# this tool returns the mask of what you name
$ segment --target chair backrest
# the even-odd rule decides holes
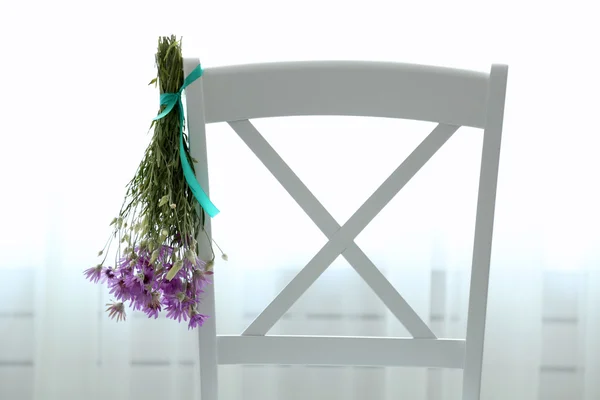
[[[205,123],[227,122],[263,163],[328,238],[328,242],[250,325],[240,336],[216,336],[216,318],[210,318],[199,332],[202,400],[217,400],[218,364],[297,364],[322,365],[413,366],[463,369],[463,400],[479,400],[496,191],[508,66],[494,64],[489,73],[408,64],[364,62],[293,62],[235,66],[204,69],[204,76],[186,89],[187,117],[192,156],[198,161],[197,176],[199,182],[208,193]],[[483,129],[483,147],[477,206],[468,313],[467,334],[464,340],[438,338],[355,243],[354,239],[461,125]],[[437,126],[342,227],[338,223],[248,120],[255,118],[301,115],[373,116],[438,122]],[[266,335],[269,330],[294,303],[340,254],[346,259],[411,334],[412,338],[286,336]],[[211,286],[205,293],[203,311],[215,316],[214,290]],[[199,63],[199,59],[184,59],[184,71],[187,76]]]

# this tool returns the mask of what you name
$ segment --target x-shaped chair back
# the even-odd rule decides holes
[[[226,121],[288,192],[329,240],[240,336],[216,336],[216,318],[210,318],[200,331],[201,400],[217,400],[217,368],[219,364],[292,364],[325,365],[411,366],[463,369],[463,400],[479,400],[493,224],[507,75],[507,65],[493,65],[489,73],[408,64],[363,62],[294,62],[248,65],[205,69],[203,78],[186,89],[187,114],[192,156],[198,161],[197,179],[208,193],[205,124]],[[439,339],[416,313],[353,240],[453,134],[461,125],[483,129],[483,145],[473,253],[466,340]],[[343,226],[339,224],[249,121],[255,118],[309,115],[365,116],[408,119],[435,122],[439,124],[365,202]],[[343,256],[410,333],[412,338],[286,336],[266,335],[272,327],[339,255]],[[215,316],[214,291],[211,286],[205,293],[203,311]],[[200,63],[198,59],[185,59],[184,70],[187,75]]]

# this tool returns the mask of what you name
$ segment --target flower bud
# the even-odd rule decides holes
[[[159,206],[162,206],[168,203],[169,201],[169,196],[167,195],[163,196],[159,201]]]
[[[169,235],[169,231],[166,229],[162,229],[161,231],[161,235],[165,237],[167,237]]]
[[[170,206],[171,209],[176,209],[176,204],[175,203],[171,203]]]
[[[158,249],[153,251],[150,260],[150,264],[154,264],[157,260],[159,256],[159,251]]]
[[[173,266],[168,272],[166,276],[166,279],[170,281],[171,280],[175,277],[176,274],[180,271],[183,266],[183,264],[182,260],[177,260],[174,264]]]
[[[228,258],[227,254],[223,253],[221,257],[224,261],[228,261]]]
[[[190,263],[195,264],[197,259],[196,255],[193,251],[188,249],[186,252],[186,257],[189,262],[190,260]]]

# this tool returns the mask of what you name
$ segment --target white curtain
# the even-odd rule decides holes
[[[110,321],[102,309],[108,298],[104,290],[84,280],[82,270],[93,266],[128,182],[149,139],[148,126],[157,109],[158,93],[146,85],[154,75],[153,55],[159,34],[183,35],[185,56],[200,57],[204,66],[273,61],[328,59],[399,61],[486,70],[494,61],[510,65],[494,242],[483,380],[483,399],[599,400],[600,396],[600,323],[599,178],[598,79],[597,40],[600,35],[593,2],[493,1],[348,2],[307,0],[303,2],[221,0],[217,1],[114,1],[80,2],[62,0],[3,2],[0,9],[0,99],[2,114],[0,228],[0,400],[199,398],[196,334],[168,319],[150,320],[130,312],[126,324]],[[356,241],[439,336],[464,337],[481,134],[463,127],[359,237]],[[231,260],[216,264],[218,331],[238,334],[326,240],[227,126],[208,126],[211,196],[223,212],[213,223],[215,237]],[[427,123],[354,118],[286,118],[256,121],[256,125],[339,222],[343,223],[431,129]],[[399,368],[242,367],[220,368],[222,398],[405,399],[418,400],[459,399],[461,372]],[[274,334],[405,335],[405,331],[341,257],[273,329]]]

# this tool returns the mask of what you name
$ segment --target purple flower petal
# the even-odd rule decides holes
[[[102,269],[103,269],[102,265],[98,265],[98,266],[85,270],[84,273],[87,279],[94,283],[98,283],[102,277]]]
[[[114,303],[106,304],[108,307],[106,311],[109,312],[109,317],[113,319],[116,319],[117,322],[121,320],[125,321],[126,319],[126,315],[123,302],[118,302],[120,303]]]
[[[196,312],[193,312],[190,318],[190,320],[188,326],[188,330],[191,329],[202,326],[205,320],[210,317],[206,315],[201,314]]]
[[[158,314],[161,310],[160,294],[158,292],[154,292],[151,296],[149,301],[144,305],[143,311],[147,314],[149,318],[154,317],[155,319],[158,318]]]

